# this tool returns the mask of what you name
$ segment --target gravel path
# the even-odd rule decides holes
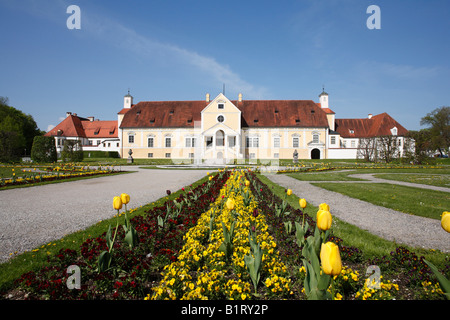
[[[330,205],[331,213],[340,219],[378,236],[402,244],[429,249],[436,249],[445,252],[450,252],[450,234],[445,231],[441,228],[440,221],[422,217],[407,214],[390,209],[378,206],[334,192],[323,189],[312,185],[307,181],[301,181],[283,174],[266,175],[270,180],[286,188],[290,188],[298,197],[304,198],[315,207],[324,202]],[[372,182],[380,182],[410,185],[410,184],[396,181],[377,179]],[[436,187],[416,184],[412,186],[430,189],[434,189]],[[368,174],[358,176],[367,179],[375,179]],[[344,181],[352,183],[365,183],[361,181]],[[442,188],[446,191],[449,192],[449,188]]]
[[[68,234],[84,229],[100,221],[114,216],[116,212],[111,205],[113,197],[122,193],[129,193],[131,200],[127,208],[138,207],[154,201],[166,195],[166,190],[176,191],[198,180],[206,175],[207,170],[175,170],[141,169],[134,167],[122,167],[122,170],[138,171],[137,172],[111,176],[24,188],[6,190],[0,191],[0,263],[5,261],[10,257],[10,253],[28,251],[63,237]]]

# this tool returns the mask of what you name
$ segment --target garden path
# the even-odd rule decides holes
[[[122,170],[137,171],[131,173],[67,182],[32,187],[4,190],[0,191],[0,263],[6,261],[12,252],[22,253],[61,238],[68,234],[84,229],[102,220],[110,218],[117,213],[112,206],[113,197],[127,192],[131,199],[127,209],[141,206],[154,201],[166,195],[166,190],[176,191],[200,179],[206,175],[207,170],[177,170],[143,169],[134,167],[122,167]]]
[[[406,245],[428,249],[436,249],[445,252],[450,252],[450,235],[441,228],[440,221],[433,219],[407,214],[356,199],[334,192],[323,189],[313,185],[307,181],[301,181],[283,174],[267,174],[266,176],[275,183],[286,188],[290,188],[299,198],[304,198],[310,203],[315,206],[325,202],[330,206],[332,214],[340,219],[378,236],[391,241]],[[404,184],[404,182],[385,180],[382,182]],[[416,187],[428,188],[433,186],[420,185],[418,183]],[[360,183],[360,181],[349,181],[352,183]]]
[[[421,188],[433,190],[446,192],[450,192],[450,188],[423,184],[413,183],[402,181],[382,179],[374,176],[376,174],[372,173],[366,174],[368,173],[364,174],[349,174],[348,176],[350,177],[364,179],[365,179],[369,181],[342,181],[345,182],[351,182],[351,183],[355,182],[378,183],[385,183],[401,185],[418,188]],[[396,173],[397,175],[401,175],[403,173]],[[337,181],[332,181],[335,182]]]

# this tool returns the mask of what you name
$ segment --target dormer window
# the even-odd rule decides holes
[[[349,129],[349,133],[352,134],[354,134],[354,130],[353,129]]]
[[[397,135],[398,133],[398,131],[396,127],[392,128],[391,131],[392,135]]]
[[[174,110],[170,110],[169,114],[172,115],[174,114]]]

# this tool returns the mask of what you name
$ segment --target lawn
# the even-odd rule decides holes
[[[407,174],[403,174],[392,173],[388,174],[375,174],[374,177],[383,179],[399,181],[435,186],[441,187],[445,187],[450,189],[450,174],[433,174],[425,173]]]
[[[412,214],[429,218],[440,220],[442,213],[450,208],[450,193],[424,189],[391,184],[379,183],[313,183],[313,185],[332,191],[336,192],[381,206],[389,208],[406,213]]]

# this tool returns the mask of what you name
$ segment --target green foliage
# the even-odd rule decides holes
[[[83,151],[84,158],[120,158],[119,153],[116,151]]]
[[[31,157],[33,161],[42,163],[57,162],[57,153],[54,138],[52,137],[39,136],[35,136],[33,141],[33,145],[31,151]]]
[[[244,257],[244,261],[247,267],[248,272],[254,286],[255,294],[257,291],[257,287],[260,280],[262,265],[262,252],[261,248],[259,244],[256,240],[256,235],[250,229],[249,234],[249,241],[251,248],[251,252]]]
[[[450,146],[450,106],[444,106],[434,110],[421,119],[420,125],[429,125],[429,128],[431,148],[438,149],[442,156],[442,150],[447,150]]]
[[[219,246],[219,251],[224,252],[227,260],[228,262],[231,258],[234,247],[233,242],[234,233],[234,229],[236,222],[237,221],[233,221],[229,231],[228,229],[222,221],[222,226],[224,235],[224,239],[223,243]]]
[[[78,140],[67,140],[67,138],[64,142],[63,149],[61,153],[61,159],[64,161],[73,162],[77,162],[82,161],[84,157],[81,142]]]
[[[27,115],[13,107],[7,105],[7,99],[0,96],[0,161],[7,162],[17,160],[22,155],[24,155],[31,150],[34,136],[39,135],[40,131],[37,126],[31,115]]]

